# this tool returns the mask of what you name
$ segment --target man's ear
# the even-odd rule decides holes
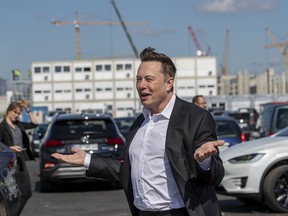
[[[167,91],[170,91],[173,87],[174,81],[174,77],[169,77],[167,81]]]

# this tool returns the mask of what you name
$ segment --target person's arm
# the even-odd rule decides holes
[[[106,179],[114,180],[118,181],[119,179],[119,175],[121,163],[119,161],[107,158],[103,158],[98,156],[95,154],[89,155],[84,151],[77,148],[71,148],[71,151],[75,153],[74,154],[66,155],[58,153],[53,153],[51,156],[63,162],[68,163],[74,165],[84,166],[87,169],[86,174],[89,177],[101,178]]]
[[[33,113],[31,111],[29,107],[28,101],[24,100],[21,100],[17,103],[21,103],[20,104],[22,107],[23,108],[25,109],[29,117],[31,123],[35,124],[36,125],[38,124],[37,120]]]
[[[210,113],[206,112],[203,116],[199,125],[197,133],[196,144],[196,148],[194,154],[194,158],[197,162],[196,165],[198,173],[198,178],[202,181],[209,185],[214,186],[219,184],[222,180],[224,176],[224,168],[223,163],[219,155],[218,146],[222,146],[225,142],[222,140],[217,140],[215,128],[215,123],[213,118]],[[202,163],[210,160],[209,169],[202,169]]]

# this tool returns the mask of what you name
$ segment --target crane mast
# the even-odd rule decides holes
[[[226,76],[227,74],[228,57],[229,45],[229,29],[226,30],[224,45],[223,60],[222,66],[221,69],[221,74],[222,76]]]
[[[131,46],[133,51],[136,58],[138,57],[138,52],[136,48],[128,31],[124,21],[123,20],[119,11],[114,0],[111,0],[111,2],[115,11],[122,26],[124,31]]]
[[[202,56],[206,54],[205,53],[202,49],[199,43],[195,33],[190,25],[189,27],[188,25],[188,29],[191,35],[197,50],[196,53],[198,56]]]

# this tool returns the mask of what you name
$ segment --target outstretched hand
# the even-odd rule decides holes
[[[223,146],[225,142],[222,140],[216,140],[218,141],[214,141],[208,142],[202,145],[196,150],[194,155],[194,159],[200,162],[204,160],[212,155],[217,153],[217,147],[219,146]]]
[[[84,165],[84,161],[86,156],[86,152],[77,148],[73,147],[72,149],[71,147],[71,151],[75,153],[74,154],[66,155],[58,153],[53,153],[51,156],[63,162],[75,165],[79,165],[82,166]]]

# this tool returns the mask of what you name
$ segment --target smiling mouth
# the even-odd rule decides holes
[[[141,98],[144,99],[148,97],[149,96],[151,95],[147,93],[141,93]]]

